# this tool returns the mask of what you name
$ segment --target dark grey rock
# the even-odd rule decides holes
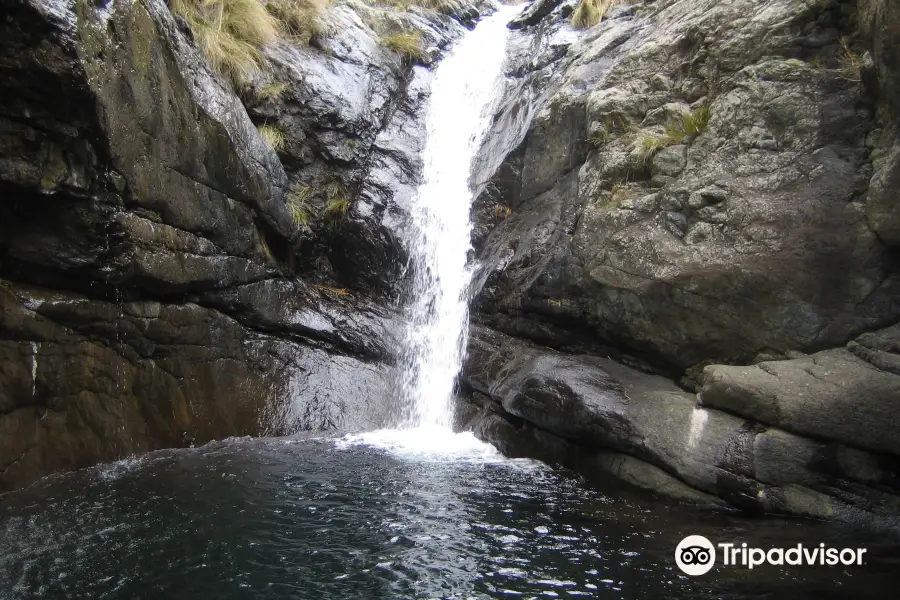
[[[478,306],[485,320],[500,325],[498,313],[519,315],[513,326],[526,319],[548,319],[559,331],[552,345],[561,345],[572,328],[592,331],[597,338],[663,365],[683,368],[705,361],[746,362],[763,350],[813,352],[843,345],[859,334],[900,319],[898,279],[886,227],[872,224],[877,206],[894,201],[890,152],[871,165],[867,138],[882,116],[871,110],[870,90],[840,69],[840,32],[851,32],[854,23],[832,2],[789,1],[770,8],[748,0],[712,6],[687,2],[645,4],[638,11],[617,13],[570,44],[544,94],[530,95],[528,108],[516,111],[528,118],[527,130],[516,150],[496,172],[501,181],[490,201],[512,209],[512,216],[479,235]],[[684,166],[679,159],[681,145],[663,149],[648,163],[640,148],[644,138],[658,137],[687,110],[697,111],[708,105],[712,119],[699,135],[685,135]],[[544,22],[525,32],[544,44],[552,25]],[[671,86],[649,83],[659,74],[682,83]],[[656,193],[667,200],[657,205],[635,202]],[[883,24],[891,11],[881,8],[875,20]],[[530,308],[556,304],[553,315]],[[667,202],[677,196],[677,209]]]
[[[157,448],[186,445],[234,435],[281,434],[310,429],[358,430],[395,424],[393,338],[400,329],[395,295],[403,288],[404,251],[399,242],[411,192],[420,177],[421,113],[431,80],[426,68],[404,63],[380,44],[378,27],[399,22],[422,32],[432,62],[479,12],[470,3],[460,3],[457,17],[426,10],[390,11],[347,0],[329,10],[332,33],[309,47],[280,42],[265,49],[269,67],[238,93],[229,82],[211,71],[184,23],[177,23],[162,0],[116,0],[105,6],[49,0],[0,0],[6,18],[0,24],[0,82],[7,92],[0,99],[0,447],[0,491],[27,484],[42,475]],[[339,182],[351,205],[347,221],[331,227],[320,218],[325,184]],[[294,224],[285,204],[290,191],[305,184],[312,188],[310,226]],[[281,128],[287,143],[277,154],[264,143],[256,128],[264,122]],[[258,92],[268,84],[283,84],[283,93],[264,98]]]
[[[762,362],[748,367],[715,365],[704,368],[700,399],[705,406],[715,407],[805,436],[836,441],[856,448],[900,456],[900,374],[891,370],[900,364],[900,353],[896,343],[900,338],[900,327],[895,326],[880,332],[861,336],[847,349],[834,349],[786,361]]]
[[[697,403],[697,398],[664,378],[639,372],[607,359],[581,355],[568,355],[515,340],[491,330],[476,328],[469,347],[470,358],[462,377],[469,388],[490,397],[494,403],[482,407],[470,424],[476,434],[514,456],[535,456],[569,465],[595,478],[613,474],[643,488],[706,504],[723,503],[743,510],[839,519],[863,525],[898,529],[900,500],[896,478],[897,457],[833,441],[803,436]],[[803,413],[812,421],[821,407],[808,402]],[[846,423],[847,432],[855,425]]]

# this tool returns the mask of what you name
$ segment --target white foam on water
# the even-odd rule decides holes
[[[400,458],[428,462],[508,462],[493,446],[477,439],[471,432],[455,433],[451,430],[439,427],[427,427],[386,429],[356,434],[349,434],[335,441],[337,448],[344,449],[355,446],[364,446],[383,450]]]

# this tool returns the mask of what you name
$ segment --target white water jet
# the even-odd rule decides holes
[[[469,185],[472,162],[490,124],[493,103],[504,63],[508,34],[507,23],[521,8],[503,6],[460,40],[436,69],[426,115],[427,136],[424,152],[423,181],[413,201],[409,237],[406,241],[414,273],[410,311],[403,352],[401,390],[404,409],[403,427],[421,427],[448,431],[451,425],[454,384],[461,367],[467,341],[468,325],[468,292],[472,274],[468,265],[471,229],[470,214],[473,192]]]

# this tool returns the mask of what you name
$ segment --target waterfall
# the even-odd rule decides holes
[[[448,429],[451,424],[454,381],[460,370],[466,346],[468,327],[468,295],[471,273],[468,263],[471,230],[470,211],[473,195],[469,179],[473,159],[490,124],[492,103],[504,62],[508,34],[507,21],[521,8],[504,6],[483,21],[456,44],[436,69],[427,108],[423,179],[412,204],[411,225],[406,242],[413,268],[412,297],[404,340],[401,389],[405,426]]]

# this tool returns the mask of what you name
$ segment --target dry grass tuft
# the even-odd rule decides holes
[[[313,284],[313,287],[325,293],[340,297],[348,296],[349,292],[346,288],[341,288],[319,284]]]
[[[839,66],[837,70],[841,77],[852,82],[860,82],[862,79],[862,58],[850,48],[850,41],[845,37],[841,37],[840,42],[841,48],[839,58]]]
[[[493,206],[493,214],[495,219],[505,219],[511,217],[511,208],[498,203]]]
[[[287,89],[287,85],[280,83],[273,83],[261,87],[256,93],[257,100],[262,101],[276,100],[282,96]]]
[[[331,199],[327,201],[324,208],[323,215],[330,225],[336,227],[340,226],[347,218],[349,214],[349,199],[345,198],[339,199]]]
[[[266,10],[281,22],[286,33],[294,40],[304,44],[309,44],[316,38],[327,34],[328,28],[323,16],[329,5],[330,0],[267,0]]]
[[[464,4],[458,0],[375,0],[375,4],[394,8],[401,11],[408,11],[411,6],[416,6],[445,14],[454,14],[459,12],[464,8]]]
[[[421,59],[424,55],[424,47],[421,33],[417,32],[403,32],[386,36],[381,39],[381,43],[386,47],[398,54],[405,60],[410,62]]]
[[[581,29],[588,29],[600,23],[610,8],[622,4],[629,3],[633,0],[580,0],[572,14],[571,19],[571,23],[573,27]]]
[[[349,215],[350,201],[350,194],[346,185],[340,179],[334,178],[324,184],[323,190],[326,200],[325,206],[323,212],[323,216],[328,224],[333,227],[338,227],[344,223]]]
[[[331,0],[269,0],[264,4],[257,0],[170,0],[173,13],[182,16],[189,25],[202,51],[214,70],[230,79],[236,87],[241,87],[263,66],[262,48],[286,34],[296,41],[307,44],[316,37],[328,33],[323,16]]]
[[[305,186],[297,186],[288,194],[287,201],[287,208],[294,222],[297,226],[308,225],[310,221],[311,217],[310,199],[312,195],[312,188]]]
[[[257,129],[260,135],[266,143],[273,151],[278,152],[284,148],[285,142],[285,137],[283,132],[278,127],[267,124],[257,126]]]
[[[258,71],[262,63],[261,47],[278,39],[279,23],[257,0],[172,0],[172,12],[183,17],[190,26],[200,47],[213,69],[229,78],[239,87],[253,74]]]

